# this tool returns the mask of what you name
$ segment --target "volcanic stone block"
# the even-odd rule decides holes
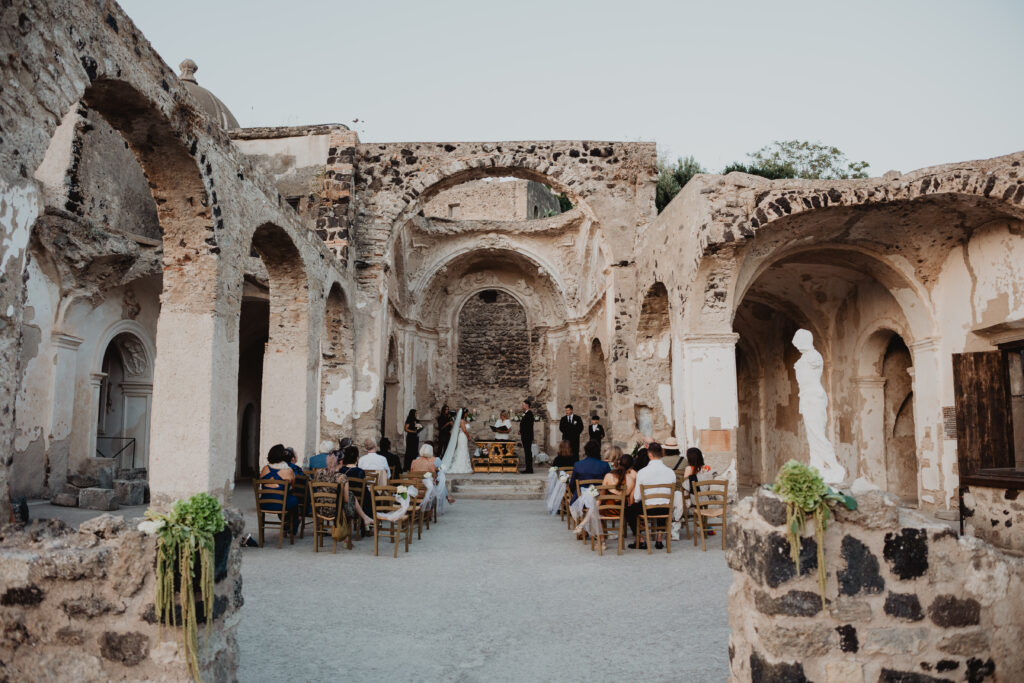
[[[33,584],[25,587],[15,587],[7,589],[0,598],[0,605],[9,606],[35,606],[42,602],[45,597],[45,592]]]
[[[143,505],[145,501],[148,484],[145,480],[133,479],[128,480],[124,479],[119,479],[114,481],[114,489],[118,501],[120,505],[131,506]]]
[[[777,663],[771,663],[767,661],[757,652],[752,652],[750,656],[750,663],[751,679],[760,683],[808,683],[802,666],[799,662],[789,663],[785,662]]]
[[[910,621],[919,621],[925,618],[917,595],[911,594],[889,593],[884,604],[884,610],[886,614],[898,618]]]
[[[939,678],[916,672],[899,671],[883,668],[879,679],[879,683],[953,683],[949,678]]]
[[[782,533],[773,533],[766,536],[742,529],[740,533],[734,534],[727,559],[731,568],[743,571],[756,581],[774,588],[796,576],[796,568],[790,556],[789,542]],[[801,575],[809,574],[817,569],[817,545],[813,538],[801,538]]]
[[[755,604],[758,611],[768,615],[782,615],[807,617],[816,615],[821,611],[822,605],[821,597],[817,593],[806,591],[790,591],[780,597],[774,597],[763,591],[757,591],[755,595]]]
[[[840,649],[844,652],[856,653],[859,649],[859,645],[856,628],[853,625],[848,624],[835,627],[840,639]]]
[[[52,505],[67,507],[78,507],[78,494],[62,493],[57,493],[50,501]]]
[[[944,627],[961,627],[978,625],[980,620],[980,604],[975,600],[971,598],[960,599],[952,595],[942,595],[937,597],[928,608],[928,615],[935,624]]]
[[[96,477],[90,475],[80,474],[72,474],[67,477],[67,483],[79,489],[98,487],[100,483]]]
[[[846,564],[845,568],[838,572],[840,595],[856,595],[861,592],[869,593],[880,593],[885,587],[884,581],[879,572],[879,562],[864,543],[852,536],[848,535],[843,538],[841,549],[841,555]]]
[[[105,631],[100,638],[102,656],[107,659],[119,662],[127,666],[134,666],[145,660],[149,653],[149,638],[143,634],[135,632],[131,633],[117,633]]]
[[[778,497],[770,495],[763,491],[758,491],[756,501],[757,511],[765,521],[774,526],[783,526],[786,522],[786,504]]]
[[[89,509],[109,511],[118,509],[119,506],[116,492],[112,489],[94,488],[87,488],[82,490],[79,496],[79,507]]]
[[[924,575],[928,568],[928,554],[927,535],[924,529],[903,528],[898,534],[887,533],[884,541],[883,556],[890,565],[892,572],[902,580],[917,578]]]

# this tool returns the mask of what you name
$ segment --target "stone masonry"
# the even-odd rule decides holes
[[[958,537],[954,531],[893,503],[877,490],[858,496],[858,511],[838,510],[826,533],[827,601],[824,610],[816,587],[817,547],[812,533],[802,541],[801,573],[797,575],[785,535],[786,507],[779,497],[762,489],[739,503],[730,515],[727,560],[735,575],[729,598],[731,680],[843,683],[914,681],[1011,681],[1023,667],[1021,606],[1024,602],[1024,561],[972,537]]]

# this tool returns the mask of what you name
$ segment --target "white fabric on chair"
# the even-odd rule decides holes
[[[546,503],[549,514],[557,514],[566,488],[566,482],[561,479],[558,475],[558,471],[555,467],[550,470],[555,472],[555,476],[554,483],[548,489],[546,496]]]
[[[393,496],[399,505],[399,509],[386,513],[378,513],[377,518],[383,520],[394,522],[400,520],[407,514],[411,499],[417,495],[418,491],[415,486],[409,486],[405,497],[398,493]]]

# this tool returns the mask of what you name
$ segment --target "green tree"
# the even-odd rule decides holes
[[[870,165],[865,161],[851,162],[842,151],[835,147],[806,141],[789,140],[775,142],[747,155],[750,159],[749,165],[735,162],[727,166],[722,172],[740,171],[769,178],[839,179],[862,178],[868,177],[866,170]]]
[[[707,172],[693,156],[688,156],[683,158],[678,158],[674,165],[664,158],[659,158],[657,165],[658,177],[656,188],[656,206],[659,213],[663,210],[694,175]]]
[[[560,193],[555,195],[558,200],[560,208],[560,212],[564,213],[572,209],[573,207],[572,203],[564,193]]]

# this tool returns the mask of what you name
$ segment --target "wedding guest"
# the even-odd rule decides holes
[[[404,426],[405,440],[404,469],[409,470],[411,463],[416,457],[420,447],[419,440],[419,433],[422,427],[419,423],[416,408],[409,410]]]
[[[346,515],[351,519],[354,515],[358,515],[366,525],[371,525],[373,520],[365,514],[359,501],[355,500],[349,488],[348,477],[341,469],[340,460],[340,451],[335,451],[327,456],[325,468],[316,470],[313,478],[314,482],[324,482],[337,483],[341,485],[341,498]],[[324,508],[324,514],[332,518],[336,512],[336,506],[327,504]],[[350,470],[359,468],[350,468]]]
[[[634,466],[637,471],[639,471],[647,466],[650,461],[648,447],[645,445],[636,450],[634,461]]]
[[[380,438],[380,452],[388,462],[393,477],[399,476],[403,470],[402,461],[397,454],[390,452],[391,441],[386,437]]]
[[[389,464],[386,458],[377,452],[378,446],[377,442],[373,437],[365,439],[363,446],[366,452],[359,458],[358,464],[361,469],[366,470],[385,470],[387,478],[391,479],[391,472]]]
[[[297,455],[294,449],[290,447],[286,447],[285,449],[287,457],[287,462],[289,467],[295,475],[301,476],[305,476],[305,473],[301,466],[298,465],[298,460]]]
[[[631,455],[622,453],[621,449],[617,447],[611,447],[608,454],[612,461],[612,468],[603,478],[602,485],[611,487],[608,492],[616,496],[620,496],[628,501],[634,489],[636,480],[636,472],[633,468],[633,460]],[[577,526],[575,531],[578,535],[581,530],[589,528],[590,517],[595,511],[591,508]],[[610,505],[612,501],[606,501],[603,505]],[[605,539],[602,537],[602,546],[604,547]],[[618,533],[626,533],[621,528]]]
[[[504,441],[509,440],[511,431],[512,423],[510,417],[509,411],[505,410],[501,410],[499,419],[498,419],[493,426],[495,440]]]
[[[267,463],[260,472],[260,478],[282,482],[293,482],[295,475],[288,462],[289,456],[286,448],[281,444],[276,444],[268,450]],[[281,510],[282,494],[266,492],[261,497],[261,501],[268,510]],[[284,501],[284,511],[289,512],[295,510],[298,504],[298,498],[290,493]],[[298,526],[298,517],[294,513],[291,517],[293,535]],[[278,489],[283,489],[282,484],[268,484],[267,488]]]
[[[589,440],[595,440],[600,444],[605,437],[605,431],[603,427],[600,423],[600,417],[596,414],[591,415],[591,423],[588,429]]]
[[[366,473],[358,464],[359,456],[358,447],[350,445],[343,450],[342,465],[339,469],[339,472],[347,477],[361,479],[365,481]],[[361,501],[354,501],[360,504],[360,510],[372,509],[371,504],[371,496],[369,488],[370,481],[366,483]]]
[[[559,443],[556,457],[553,461],[551,466],[556,468],[574,466],[575,462],[575,458],[572,454],[570,443],[564,440]]]
[[[674,470],[678,470],[681,465],[685,464],[685,458],[681,457],[678,441],[673,437],[669,437],[661,444],[663,449],[663,462]]]
[[[699,448],[692,447],[687,449],[686,454],[686,465],[683,476],[683,488],[692,496],[692,484],[699,482],[699,476],[705,469],[705,464],[702,452]]]
[[[563,439],[569,442],[574,461],[579,459],[580,436],[584,430],[584,426],[580,417],[574,414],[572,405],[568,403],[565,407],[565,414],[561,419],[559,425],[559,429]]]
[[[439,415],[437,419],[438,429],[438,452],[442,454],[446,452],[452,433],[454,426],[454,416],[451,412],[446,402],[442,407]]]
[[[571,502],[575,502],[578,496],[577,487],[577,482],[587,480],[603,479],[610,470],[609,464],[600,459],[600,442],[591,440],[587,442],[584,448],[584,458],[575,464],[568,485],[571,495]]]
[[[642,485],[667,485],[673,488],[676,480],[675,473],[661,462],[663,453],[661,446],[656,442],[650,444],[646,450],[650,461],[648,465],[638,471],[632,497],[633,503],[626,508],[626,520],[636,540],[628,546],[632,549],[646,549],[646,544],[641,542],[637,534],[637,521],[643,510],[642,503]],[[658,490],[648,503],[648,514],[661,515],[666,513],[671,503],[666,489],[666,496],[661,496]],[[664,534],[659,532],[655,547],[659,549],[664,547],[663,540]]]
[[[412,461],[411,465],[408,471],[411,473],[430,472],[433,474],[437,474],[437,460],[434,456],[433,448],[430,443],[425,443],[420,447],[418,457]]]
[[[533,452],[534,426],[535,419],[531,409],[529,399],[523,401],[522,405],[523,415],[520,421],[519,429],[521,442],[524,450],[525,466],[523,473],[533,473]]]

